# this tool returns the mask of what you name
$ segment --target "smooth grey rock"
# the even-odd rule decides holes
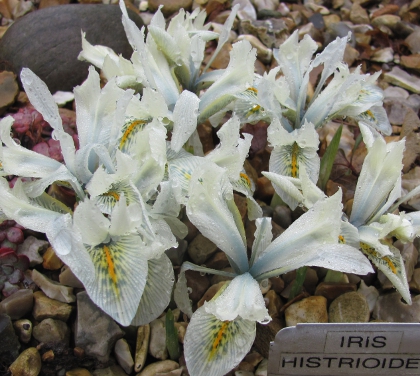
[[[123,337],[124,333],[111,317],[109,316],[93,303],[85,291],[77,294],[77,316],[74,333],[76,346],[84,349],[86,354],[94,357],[104,363],[108,362],[110,353],[114,346],[117,340]]]
[[[38,351],[35,347],[30,347],[22,352],[19,356],[11,365],[9,369],[13,376],[38,376],[40,373],[42,364],[41,361],[41,357]]]
[[[356,292],[349,292],[341,295],[332,302],[329,308],[329,323],[340,323],[363,322],[369,322],[370,314],[369,306],[365,296]]]
[[[121,54],[127,58],[131,57],[132,49],[127,40],[121,20],[121,11],[117,5],[71,4],[46,8],[28,14],[15,21],[6,32],[0,43],[0,57],[2,61],[7,61],[13,68],[14,72],[18,75],[23,67],[28,67],[46,83],[52,93],[59,91],[72,91],[73,87],[82,83],[87,77],[89,64],[76,60],[81,49],[81,29],[85,32],[88,41],[94,45],[99,44],[112,48],[117,54]],[[128,13],[140,29],[143,25],[141,18],[129,9]]]
[[[372,314],[376,320],[388,322],[395,322],[420,323],[420,295],[418,295],[412,299],[412,305],[409,305],[403,302],[401,296],[398,292],[393,292],[395,293],[386,294],[379,297]]]
[[[17,250],[17,255],[23,255],[27,256],[30,262],[30,267],[34,267],[37,265],[42,264],[43,260],[42,256],[39,254],[46,250],[49,245],[48,241],[40,240],[31,235],[26,238],[22,244],[18,245]],[[1,53],[1,47],[0,48],[0,55]],[[1,46],[1,41],[0,45]]]
[[[209,258],[216,253],[217,249],[218,249],[216,245],[207,238],[201,234],[198,234],[188,246],[188,253],[191,258],[195,264],[200,265],[204,263]]]
[[[20,345],[18,338],[13,328],[12,322],[9,316],[5,314],[0,314],[0,359],[6,359],[15,360],[19,353]]]
[[[38,291],[34,293],[34,301],[35,301],[32,313],[33,317],[38,321],[41,321],[48,318],[57,319],[63,321],[67,321],[73,309],[73,307],[66,303],[61,302],[57,300],[49,298],[42,291]]]
[[[13,324],[15,331],[19,337],[19,340],[24,343],[28,343],[30,340],[32,336],[32,329],[33,331],[32,323],[30,320],[26,319],[22,319],[14,322]]]
[[[37,340],[42,343],[51,344],[60,344],[68,346],[70,337],[70,328],[62,321],[49,318],[42,321],[37,325],[33,329],[33,337]]]
[[[124,370],[127,374],[131,374],[133,370],[134,366],[134,361],[130,351],[130,348],[126,340],[122,338],[123,339],[120,339],[116,342],[114,350],[116,359],[118,363]]]
[[[18,320],[31,310],[33,306],[33,291],[30,289],[22,289],[0,302],[0,313],[6,313],[13,320]]]

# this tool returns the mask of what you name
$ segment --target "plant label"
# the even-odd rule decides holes
[[[270,346],[268,366],[268,376],[285,376],[294,375],[303,376],[316,375],[320,376],[335,375],[420,375],[420,324],[402,323],[383,323],[317,324],[299,324],[295,327],[288,327],[279,331]]]

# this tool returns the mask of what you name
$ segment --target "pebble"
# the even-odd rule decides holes
[[[32,323],[30,320],[26,319],[20,319],[22,320],[18,320],[13,323],[13,326],[17,335],[18,335],[20,341],[26,344],[27,343],[29,342],[32,336],[32,329],[33,331]]]
[[[32,268],[42,263],[43,259],[40,253],[42,253],[46,250],[49,245],[48,241],[40,240],[31,235],[26,238],[22,244],[18,245],[17,250],[17,255],[23,255],[27,256],[30,262],[30,267]]]
[[[280,277],[274,277],[270,278],[270,279],[272,286],[271,288],[277,293],[280,294],[284,289],[285,284],[283,279],[279,276]]]
[[[274,290],[270,290],[265,294],[264,299],[269,301],[268,302],[267,307],[269,314],[272,318],[279,317],[281,316],[281,309],[284,305],[282,301],[279,296],[278,296]]]
[[[184,322],[175,322],[174,325],[177,331],[178,341],[182,344],[184,343],[184,339],[186,332],[186,328],[187,330],[188,323]]]
[[[201,275],[200,272],[188,270],[185,274],[187,281],[187,285],[189,289],[190,293],[189,292],[189,297],[194,303],[199,301],[202,297],[210,285],[209,279],[207,275]]]
[[[117,341],[114,348],[115,356],[118,363],[123,369],[127,374],[131,374],[134,368],[134,361],[131,354],[129,345],[128,344],[126,340],[122,338]]]
[[[93,372],[93,376],[127,376],[127,375],[122,368],[118,365],[113,365],[109,367],[102,369],[98,369],[94,371]]]
[[[203,234],[198,234],[190,243],[188,247],[188,253],[191,258],[196,265],[202,265],[210,257],[216,253],[218,249],[216,245],[207,238],[202,235]]]
[[[268,374],[268,359],[263,359],[259,365],[255,372],[255,376],[267,376]]]
[[[285,327],[284,320],[278,318],[274,318],[267,324],[261,324],[257,323],[255,340],[253,346],[263,357],[268,358],[270,347],[270,342],[274,340],[275,337],[279,330],[283,329]]]
[[[73,307],[66,303],[61,302],[47,297],[42,291],[38,291],[34,293],[34,304],[32,314],[34,316],[35,320],[40,321],[49,318],[60,320],[65,322],[68,320],[73,309]]]
[[[144,325],[138,327],[137,332],[136,346],[135,357],[134,370],[136,373],[141,371],[145,364],[147,356],[149,344],[150,336],[150,325]]]
[[[281,205],[279,205],[274,208],[273,217],[273,221],[275,222],[284,229],[286,229],[293,223],[291,209],[287,206]]]
[[[411,281],[409,283],[409,287],[411,291],[418,293],[420,293],[420,268],[416,268],[413,273]]]
[[[43,255],[43,267],[48,270],[56,270],[60,269],[63,265],[63,262],[59,259],[54,250],[52,247],[48,247],[46,251]]]
[[[378,298],[372,314],[373,318],[379,321],[392,322],[420,323],[420,295],[418,295],[412,299],[412,305],[409,305],[403,302],[401,296],[397,291],[389,294],[382,295]]]
[[[372,313],[373,310],[377,300],[379,296],[379,292],[378,291],[373,285],[368,287],[362,279],[359,286],[359,288],[357,292],[365,297],[368,304],[370,313]]]
[[[10,358],[15,359],[18,357],[20,347],[21,347],[18,339],[13,328],[12,322],[9,316],[0,312],[0,339],[1,337],[0,346],[0,359],[4,357],[8,359]]]
[[[327,303],[327,299],[322,296],[311,296],[295,303],[291,304],[285,311],[286,326],[294,326],[298,323],[328,323]]]
[[[357,289],[355,284],[345,283],[338,283],[322,282],[317,285],[314,295],[323,296],[327,299],[329,303],[331,302],[342,294],[354,291]]]
[[[263,44],[269,48],[278,47],[285,40],[285,36],[287,29],[285,21],[280,19],[272,19],[268,20],[247,20],[241,21],[240,26],[240,34],[250,34],[255,36],[259,38]]]
[[[350,20],[355,24],[368,24],[370,20],[367,11],[360,5],[354,2],[350,10]]]
[[[399,16],[388,14],[380,16],[379,16],[375,18],[371,21],[371,25],[377,27],[385,26],[386,27],[390,28],[392,31],[398,25],[401,20]]]
[[[399,68],[400,67],[395,66],[391,71],[384,74],[384,80],[390,83],[408,90],[417,94],[420,94],[420,79],[406,72]]]
[[[407,56],[401,56],[401,65],[407,68],[412,69],[418,71],[420,71],[420,54],[418,53],[416,54],[415,54]]]
[[[171,261],[174,266],[181,266],[184,260],[188,245],[187,241],[183,239],[177,239],[178,243],[178,247],[173,247],[166,250],[165,253]]]
[[[224,268],[229,266],[229,262],[225,253],[221,251],[217,251],[209,260],[206,261],[206,267],[218,270],[220,270]]]
[[[57,300],[61,302],[68,303],[74,302],[76,299],[75,295],[73,295],[73,288],[65,286],[46,277],[35,269],[32,269],[32,279],[34,282],[49,298]]]
[[[388,86],[384,91],[384,97],[387,98],[394,98],[407,99],[409,96],[410,95],[407,90],[401,88],[396,86]]]
[[[356,292],[349,292],[341,295],[332,302],[329,308],[329,322],[334,323],[368,322],[370,317],[370,312],[368,303],[364,295],[362,295]]]
[[[193,0],[179,0],[175,1],[171,0],[148,0],[148,8],[152,13],[156,12],[160,5],[163,5],[163,8],[161,10],[165,17],[168,17],[180,10],[182,8],[183,8],[187,11],[191,9],[192,1]]]
[[[65,265],[62,269],[60,274],[59,275],[59,280],[61,284],[75,288],[84,288],[83,284],[82,283],[74,274],[69,267]]]
[[[221,281],[216,284],[214,284],[207,289],[207,290],[202,297],[197,303],[197,308],[201,307],[204,303],[204,302],[209,301],[211,300],[225,283],[225,281]]]
[[[250,0],[234,0],[232,3],[232,7],[236,5],[237,4],[239,4],[239,9],[237,13],[237,17],[238,17],[240,21],[249,20],[256,20],[257,18],[257,14],[255,9],[253,5]]]
[[[379,16],[386,14],[394,14],[398,12],[400,8],[398,5],[394,4],[386,4],[381,7],[373,12],[371,15],[371,17],[372,19]]]
[[[379,49],[375,50],[371,56],[371,61],[386,63],[392,62],[394,59],[394,52],[392,48],[393,47],[385,47],[387,48]]]
[[[258,11],[265,10],[271,10],[273,11],[278,9],[280,2],[279,0],[254,0],[253,2],[256,7]]]
[[[66,323],[62,321],[49,318],[42,321],[37,325],[33,329],[33,337],[37,340],[42,343],[51,344],[59,344],[68,346],[70,338],[70,330]]]
[[[121,20],[121,12],[118,6],[110,5],[70,4],[57,7],[50,7],[32,12],[16,20],[9,28],[0,41],[0,54],[1,60],[9,62],[18,76],[22,67],[28,67],[34,72],[45,82],[52,93],[59,91],[72,91],[74,86],[81,84],[87,77],[89,64],[78,60],[77,57],[81,50],[81,29],[85,32],[89,42],[94,45],[103,45],[109,47],[126,58],[130,58],[133,50],[127,40]],[[128,13],[140,29],[143,25],[141,18],[128,8]],[[103,25],[107,25],[104,32]],[[178,4],[181,2],[172,2]]]
[[[166,329],[163,321],[165,318],[161,319],[157,319],[153,320],[150,324],[150,339],[148,351],[150,355],[157,359],[164,360],[168,359],[168,353],[166,345]]]
[[[420,53],[420,29],[418,29],[412,33],[405,39],[405,43],[413,54],[415,54]]]
[[[13,320],[19,319],[32,310],[33,304],[33,291],[30,289],[22,289],[5,299],[0,302],[0,313],[5,313]]]
[[[17,83],[15,74],[11,72],[7,71],[0,72],[0,110],[3,112],[9,105],[13,104],[19,92],[19,88]]]
[[[65,376],[90,376],[92,375],[87,369],[83,368],[75,368],[70,370],[65,373]]]
[[[106,314],[92,302],[86,292],[81,292],[77,294],[77,315],[74,332],[75,345],[85,350],[86,354],[95,358],[104,363],[108,362],[110,353],[114,346],[117,340],[123,337],[124,333],[111,317]]]
[[[141,372],[136,376],[154,376],[159,373],[164,373],[169,372],[175,370],[179,368],[179,364],[177,362],[170,360],[163,360],[156,362],[149,365],[144,368],[142,372]]]
[[[42,364],[41,361],[41,357],[38,351],[35,347],[30,347],[22,352],[16,360],[10,365],[9,370],[13,376],[38,376],[40,373]]]
[[[242,40],[246,40],[251,43],[252,47],[256,48],[257,52],[257,58],[264,63],[267,64],[271,63],[272,57],[273,57],[273,53],[271,49],[267,47],[256,37],[252,35],[248,35],[244,34],[246,35],[240,35],[237,40],[238,41]]]

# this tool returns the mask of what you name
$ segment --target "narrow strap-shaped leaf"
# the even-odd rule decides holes
[[[338,149],[340,141],[342,130],[342,125],[340,125],[321,159],[320,166],[320,170],[318,182],[318,186],[324,191],[328,180],[330,176],[333,165]]]
[[[168,350],[169,355],[172,360],[178,360],[180,356],[180,351],[178,339],[178,335],[174,323],[174,316],[171,309],[169,309],[166,314],[165,320],[166,338],[166,346]]]

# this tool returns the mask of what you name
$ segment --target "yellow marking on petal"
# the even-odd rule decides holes
[[[209,356],[209,360],[211,360],[215,355],[222,341],[226,331],[230,322],[231,321],[224,321],[221,326],[212,345],[212,349]]]
[[[132,135],[134,131],[138,130],[139,125],[141,127],[148,121],[142,120],[136,120],[132,122],[131,122],[124,132],[120,142],[119,148],[122,149],[124,145],[127,141]]]
[[[298,176],[299,169],[298,162],[299,147],[297,143],[295,142],[292,147],[291,158],[291,175],[293,178],[297,178]]]
[[[378,258],[384,261],[388,266],[391,269],[392,273],[397,275],[398,271],[395,265],[392,261],[388,256],[385,256],[381,257],[375,249],[364,243],[360,243],[360,245],[362,249],[364,252],[369,254],[376,258]]]
[[[114,263],[109,249],[108,246],[104,245],[103,247],[104,253],[105,251],[106,261],[107,261],[109,274],[115,285],[117,282],[117,276],[116,276]]]
[[[375,118],[374,114],[369,110],[365,112],[371,119],[375,120]]]
[[[249,87],[247,90],[247,91],[251,91],[255,93],[256,95],[258,92],[258,90],[257,89],[253,87]]]
[[[101,196],[105,196],[112,197],[117,201],[119,201],[120,197],[120,196],[117,192],[111,191],[109,191],[105,193]]]
[[[345,238],[341,235],[338,236],[339,240],[340,245],[341,244],[345,244]]]
[[[261,109],[261,106],[257,105],[253,105],[251,109],[247,112],[246,116],[248,117],[257,112]]]
[[[244,173],[240,173],[240,177],[243,182],[249,187],[251,187],[251,182],[248,176]]]

